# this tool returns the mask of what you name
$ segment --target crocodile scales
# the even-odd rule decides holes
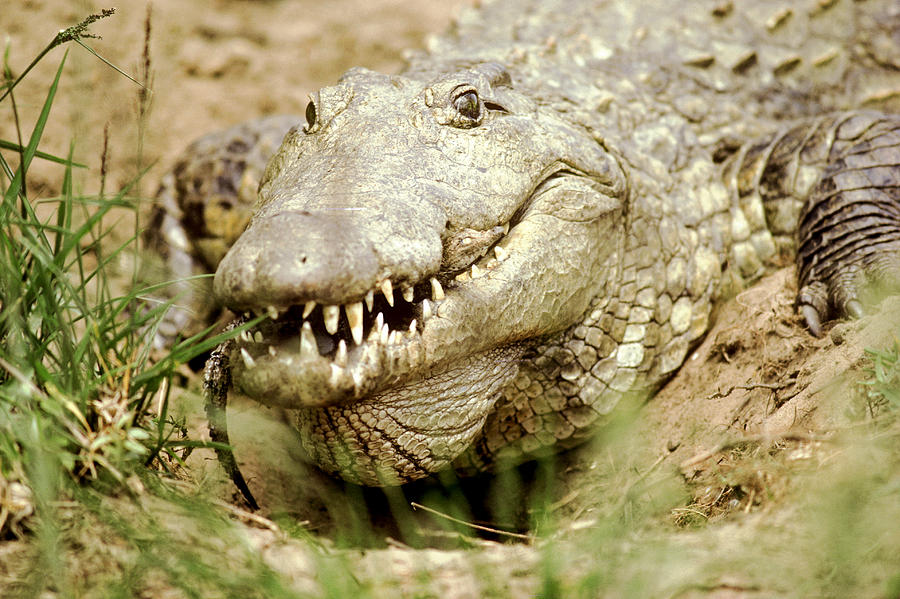
[[[214,387],[229,383],[262,403],[288,409],[310,462],[347,480],[368,485],[401,484],[449,467],[482,470],[550,448],[571,447],[600,426],[625,395],[648,397],[675,371],[707,330],[713,306],[726,282],[752,279],[797,253],[800,282],[798,306],[813,333],[821,334],[825,319],[863,313],[862,283],[895,281],[900,238],[900,93],[900,7],[894,1],[698,2],[676,9],[666,2],[497,1],[464,12],[452,31],[409,57],[409,67],[398,77],[352,68],[337,83],[312,95],[304,117],[272,117],[216,133],[195,142],[162,183],[149,240],[178,275],[218,268],[213,286],[217,300],[245,318],[266,314],[264,320],[221,349],[210,373]],[[169,335],[186,325],[186,309],[171,314]],[[212,302],[195,293],[192,307],[208,314]]]

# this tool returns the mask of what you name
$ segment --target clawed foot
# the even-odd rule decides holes
[[[843,317],[860,318],[865,312],[865,307],[884,295],[900,292],[900,119],[873,115],[869,126],[860,130],[848,144],[830,158],[830,164],[812,190],[799,222],[797,259],[799,286],[797,305],[812,334],[821,337],[823,320]]]
[[[827,281],[816,280],[802,286],[798,292],[796,301],[798,308],[812,334],[817,337],[822,336],[823,330],[822,323],[833,318],[846,318],[859,319],[866,314],[864,298],[877,297],[882,295],[879,291],[886,293],[900,293],[900,260],[896,255],[880,256],[877,267],[861,270],[857,268],[849,268],[845,271],[837,273]]]

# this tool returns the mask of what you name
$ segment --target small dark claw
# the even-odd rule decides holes
[[[847,302],[845,306],[845,314],[852,318],[857,319],[861,319],[864,315],[864,310],[862,305],[860,301],[856,299],[852,299]]]
[[[800,309],[808,328],[813,336],[818,337],[822,336],[821,318],[819,312],[812,306],[808,304],[801,304]]]

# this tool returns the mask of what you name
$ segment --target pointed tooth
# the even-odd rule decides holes
[[[250,355],[246,348],[241,348],[240,353],[246,367],[249,368],[253,368],[255,365],[255,361]]]
[[[398,332],[396,330],[392,331],[391,331],[389,335],[388,344],[391,345],[395,344],[398,336]]]
[[[331,363],[331,371],[330,382],[331,386],[336,387],[340,381],[342,373],[342,368],[335,363]]]
[[[341,339],[338,344],[338,348],[336,353],[334,362],[341,367],[346,367],[348,358],[347,346],[345,340]]]
[[[370,313],[373,309],[374,303],[374,290],[369,290],[365,297],[365,303],[368,310]]]
[[[504,235],[508,235],[510,228],[510,224],[509,222],[505,222],[503,226],[503,233]]]
[[[384,317],[382,312],[379,312],[376,317],[375,322],[375,327],[379,329],[381,328],[384,323]]]
[[[322,310],[323,312],[323,319],[326,330],[329,334],[336,334],[338,327],[338,322],[340,311],[340,307],[337,305],[331,305],[329,306],[323,306]]]
[[[309,301],[305,304],[302,316],[303,319],[306,319],[316,306],[316,301]]]
[[[347,318],[351,331],[354,342],[358,345],[362,343],[363,335],[363,307],[362,302],[358,302],[344,306]]]
[[[253,334],[253,338],[254,342],[262,344],[264,339],[262,333],[259,331],[255,331]]]
[[[243,342],[248,343],[252,342],[252,337],[249,331],[245,330],[240,333],[239,337]]]
[[[471,277],[474,279],[481,277],[484,273],[484,271],[476,265],[474,263],[471,268]]]
[[[432,315],[432,309],[431,302],[427,299],[423,299],[422,304],[422,315],[423,321],[429,319]]]
[[[472,278],[469,272],[470,271],[463,271],[454,277],[457,282],[463,283],[468,281]]]
[[[439,281],[435,278],[431,278],[432,298],[435,301],[440,301],[444,299],[444,292],[442,287]]]
[[[414,297],[414,292],[413,287],[407,287],[402,290],[402,296],[405,301],[412,304]]]
[[[506,260],[509,256],[509,252],[501,246],[497,245],[498,246],[494,246],[494,252],[496,256],[497,260],[501,262]]]
[[[318,355],[318,348],[313,331],[309,322],[304,322],[301,329],[301,333],[300,337],[301,341],[301,352],[300,350],[301,357],[305,356],[309,354],[314,355]]]
[[[417,326],[417,320],[413,319],[410,324],[409,327],[409,331],[412,335],[416,332]]]
[[[388,304],[392,307],[394,306],[394,301],[392,285],[390,280],[387,279],[382,283],[381,288],[382,292]]]
[[[389,343],[390,337],[391,332],[388,325],[384,324],[380,329],[379,338],[381,345],[386,345]]]
[[[361,388],[363,383],[363,376],[361,372],[355,370],[351,372],[351,374],[354,382],[354,386],[357,390]]]
[[[266,308],[269,318],[273,320],[277,320],[279,316],[279,311],[273,306],[271,305]]]
[[[275,357],[276,355],[276,351],[274,347],[274,346],[269,345],[268,348],[268,352],[270,356]]]
[[[372,326],[369,334],[366,339],[369,345],[377,343],[380,336],[380,332],[378,328],[374,326]]]

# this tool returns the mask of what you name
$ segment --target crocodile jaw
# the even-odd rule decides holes
[[[390,293],[395,305],[392,311],[383,296],[371,301],[372,308],[408,315],[402,328],[393,329],[381,311],[373,317],[366,301],[341,307],[337,313],[345,334],[361,309],[365,314],[365,335],[357,345],[352,338],[335,340],[324,331],[326,314],[334,314],[330,307],[312,307],[307,319],[290,320],[287,313],[239,336],[233,358],[233,378],[238,389],[264,403],[291,409],[306,453],[319,467],[355,483],[384,486],[411,481],[442,469],[463,452],[477,435],[503,387],[513,379],[525,345],[512,338],[504,342],[484,333],[483,323],[492,320],[499,330],[515,331],[518,312],[497,309],[511,299],[505,288],[508,281],[515,280],[522,260],[501,246],[445,284],[432,279],[410,292]],[[506,245],[517,242],[514,233]],[[277,307],[270,314],[279,316]]]

